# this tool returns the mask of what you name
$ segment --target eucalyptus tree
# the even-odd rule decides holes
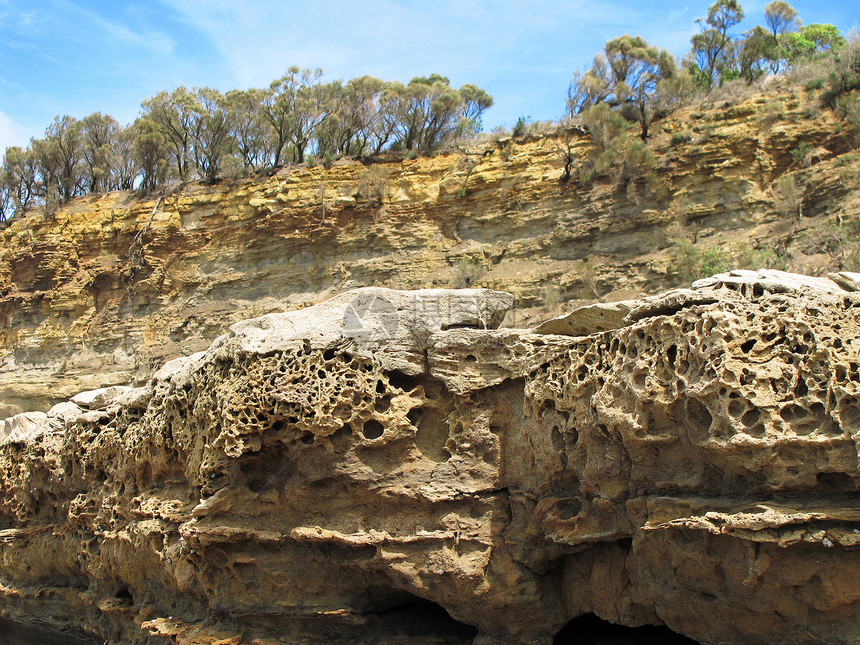
[[[35,205],[38,197],[38,186],[39,182],[38,165],[34,151],[31,147],[23,148],[15,146],[6,149],[2,170],[2,184],[11,202],[10,208],[17,212],[22,212]]]
[[[184,87],[179,87],[170,93],[161,92],[145,100],[142,105],[142,115],[150,122],[155,124],[170,149],[180,181],[184,181],[190,178],[191,168],[193,162],[192,143],[192,134],[195,122],[200,116],[196,97]]]
[[[346,84],[336,80],[328,85],[329,117],[316,127],[317,148],[320,154],[362,156],[373,142],[376,126],[381,117],[379,97],[385,85],[383,81],[367,75],[349,80]]]
[[[737,56],[739,77],[751,83],[779,66],[780,53],[778,44],[771,32],[761,26],[757,26],[744,34],[744,38],[740,43]]]
[[[32,145],[41,181],[40,186],[41,196],[49,203],[64,203],[85,192],[83,177],[83,142],[81,122],[69,116],[54,117],[53,123],[46,129],[45,138],[41,140],[33,140]]]
[[[263,118],[270,128],[271,154],[273,168],[281,165],[285,149],[291,144],[297,148],[300,144],[306,145],[321,117],[321,113],[316,111],[320,96],[318,88],[322,74],[322,69],[302,70],[293,65],[282,78],[274,80],[263,96],[261,106]],[[293,151],[294,160],[301,162],[304,157],[304,149],[300,150]]]
[[[196,169],[201,179],[212,184],[218,179],[225,156],[231,152],[234,146],[227,102],[221,93],[211,88],[194,88],[193,95],[195,100],[190,121],[191,148]]]
[[[641,130],[640,135],[643,140],[647,139],[651,121],[661,111],[655,108],[660,104],[663,110],[667,108],[657,100],[661,84],[674,78],[678,72],[674,57],[668,51],[649,45],[643,38],[625,35],[607,42],[605,49],[607,63],[612,72],[612,84],[607,102],[618,105],[621,111],[629,120],[638,122]]]
[[[603,53],[596,56],[592,68],[584,73],[576,75],[568,93],[568,110],[572,116],[604,103],[622,114],[627,120],[639,123],[641,139],[647,139],[653,119],[672,110],[677,94],[674,90],[680,75],[675,59],[669,52],[650,45],[642,37],[624,35],[606,42]]]
[[[462,103],[460,113],[458,127],[461,134],[466,135],[474,134],[481,131],[482,127],[482,116],[485,111],[493,105],[493,100],[492,96],[482,89],[473,84],[465,84],[458,89]]]
[[[796,10],[783,0],[774,0],[765,7],[765,21],[769,28],[772,39],[774,51],[772,55],[771,70],[773,74],[778,73],[785,59],[784,52],[784,45],[788,34],[796,32],[800,25]]]
[[[135,159],[135,131],[133,126],[120,128],[113,140],[110,170],[112,188],[120,190],[130,190],[134,188],[136,180],[140,174]]]
[[[397,88],[402,87],[400,82],[385,82],[382,91],[378,93],[375,101],[376,109],[376,116],[369,131],[368,145],[371,150],[372,154],[379,154],[383,148],[395,139],[398,133],[400,126],[398,115],[400,108],[400,100]]]
[[[233,90],[226,93],[224,100],[227,108],[231,134],[233,139],[236,153],[241,160],[242,166],[245,172],[252,172],[271,164],[269,139],[266,124],[263,118],[262,104],[265,92],[259,89]]]
[[[786,59],[790,65],[841,49],[848,43],[834,25],[813,23],[802,27],[796,32],[788,34],[784,45]]]
[[[296,107],[292,121],[293,126],[290,135],[293,153],[293,162],[302,163],[309,145],[314,138],[316,130],[330,117],[336,85],[318,82],[318,77],[314,82],[301,84],[298,88],[296,95]]]
[[[710,6],[707,17],[703,24],[701,18],[696,21],[701,27],[701,32],[691,38],[693,58],[699,84],[710,89],[728,79],[735,72],[736,54],[736,43],[729,30],[744,18],[744,12],[738,0],[718,0]]]
[[[84,171],[84,181],[88,192],[93,193],[110,190],[117,187],[113,181],[113,171],[116,140],[121,129],[119,124],[113,117],[98,112],[90,115],[81,120],[82,151]]]
[[[157,122],[145,117],[136,120],[130,128],[133,134],[133,158],[140,177],[139,189],[145,194],[153,192],[163,186],[167,181],[171,167],[169,160],[171,153],[171,147]]]
[[[415,77],[406,85],[394,82],[388,85],[384,92],[384,99],[395,121],[400,143],[407,150],[418,149],[431,150],[445,138],[462,132],[465,124],[474,131],[475,127],[479,126],[481,114],[492,104],[492,98],[484,91],[473,85],[466,85],[458,89],[451,87],[449,79],[436,73],[426,77]]]

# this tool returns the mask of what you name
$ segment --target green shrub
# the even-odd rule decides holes
[[[796,217],[799,221],[802,217],[803,196],[805,187],[797,182],[794,174],[785,174],[778,179],[774,190],[775,204],[775,208],[780,215],[791,217]]]
[[[805,141],[799,143],[797,147],[791,151],[791,153],[794,163],[808,168],[811,164],[810,154],[813,148],[812,145]]]
[[[672,253],[672,269],[682,282],[690,282],[724,272],[729,268],[728,255],[725,251],[718,247],[703,247],[684,238],[680,238],[675,241],[675,247]]]
[[[542,288],[541,299],[545,308],[550,311],[558,309],[562,302],[562,293],[560,287],[555,284],[547,284]]]
[[[763,128],[769,128],[775,123],[783,118],[785,114],[784,105],[779,101],[769,101],[765,104],[763,113],[760,117],[760,121]]]
[[[360,173],[358,177],[358,182],[356,198],[370,206],[375,206],[380,205],[384,202],[388,189],[388,183],[390,175],[390,170],[379,164],[374,164]]]
[[[687,130],[683,132],[675,132],[672,137],[671,142],[671,146],[678,146],[692,141],[693,137]]]
[[[714,126],[710,125],[709,124],[696,130],[700,133],[698,141],[699,144],[706,143],[713,137],[714,133]]]
[[[517,121],[512,131],[512,137],[520,137],[526,134],[527,130],[527,127],[531,120],[531,117],[525,116],[520,116]]]
[[[468,288],[473,286],[480,278],[484,274],[484,269],[478,260],[465,257],[460,259],[454,271],[451,286],[454,288]]]
[[[860,92],[851,92],[850,94],[840,97],[838,101],[838,111],[841,116],[848,127],[851,144],[855,147],[860,147]]]
[[[786,257],[778,255],[774,249],[757,246],[753,247],[745,243],[741,243],[736,249],[733,268],[757,270],[763,268],[767,269],[788,270],[789,268]]]
[[[854,37],[842,48],[833,55],[829,69],[827,86],[822,93],[821,99],[824,104],[833,107],[837,107],[838,101],[841,96],[860,89],[860,39]]]
[[[853,163],[856,159],[855,153],[846,153],[836,158],[833,163],[834,167],[838,168]]]
[[[621,114],[613,110],[605,103],[599,103],[582,112],[580,116],[583,125],[589,133],[593,144],[598,155],[604,153],[611,147],[613,142],[620,137],[626,136],[631,127]]]

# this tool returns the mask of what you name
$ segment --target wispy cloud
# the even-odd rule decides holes
[[[588,66],[607,40],[625,33],[642,36],[652,44],[682,56],[687,52],[697,16],[704,16],[712,0],[662,0],[657,6],[637,0],[435,0],[325,0],[155,0],[0,0],[0,109],[17,124],[36,123],[39,137],[55,113],[83,116],[92,111],[109,112],[123,122],[136,118],[141,100],[157,92],[177,87],[210,85],[221,90],[266,86],[292,65],[323,68],[329,80],[369,74],[385,79],[407,81],[414,76],[437,72],[448,76],[454,84],[475,83],[494,95],[497,104],[484,116],[487,128],[502,122],[512,126],[518,116],[529,115],[537,119],[556,118],[563,110],[567,87],[573,71]],[[806,22],[831,22],[846,32],[856,21],[854,2],[842,0],[789,0]],[[762,21],[766,0],[741,0],[749,18],[737,28],[739,33]]]
[[[13,120],[3,112],[0,112],[0,155],[2,155],[8,147],[17,146],[23,147],[27,145],[30,137],[29,129]]]
[[[171,38],[163,32],[155,30],[147,30],[138,32],[119,22],[109,20],[68,0],[53,0],[57,5],[70,13],[76,14],[75,22],[81,21],[95,28],[106,42],[151,50],[157,53],[169,53],[174,50],[175,44]]]

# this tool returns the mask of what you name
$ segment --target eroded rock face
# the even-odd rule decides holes
[[[783,247],[795,270],[836,271],[852,264],[851,250],[834,237],[832,227],[850,224],[860,213],[860,187],[844,178],[860,174],[850,133],[830,110],[808,118],[814,99],[779,91],[736,102],[683,107],[654,127],[648,140],[660,178],[653,195],[620,195],[614,182],[576,180],[594,152],[589,135],[569,131],[571,139],[540,135],[481,144],[467,151],[372,165],[342,159],[329,168],[292,166],[271,175],[221,181],[216,185],[187,184],[141,200],[136,192],[114,192],[75,199],[47,217],[36,211],[0,225],[0,417],[46,409],[80,392],[115,385],[143,385],[164,362],[206,349],[227,327],[244,319],[318,303],[336,294],[368,285],[402,289],[479,285],[514,293],[518,307],[507,326],[528,326],[555,313],[556,304],[637,298],[686,283],[675,242],[679,235],[697,240],[697,252]],[[805,234],[796,236],[792,219],[778,216],[774,183],[788,171],[809,190],[804,205]],[[788,151],[813,146],[809,168],[799,168]],[[572,181],[562,181],[567,154],[574,160]],[[696,131],[696,141],[678,145],[677,135]],[[784,109],[783,117],[772,123],[774,100]]]
[[[849,282],[772,273],[724,275],[690,289],[626,304],[627,316],[588,336],[494,328],[512,300],[500,292],[359,290],[300,312],[267,316],[237,324],[206,351],[165,365],[145,386],[51,410],[34,434],[10,435],[0,446],[0,614],[3,618],[81,628],[113,642],[187,643],[252,642],[547,643],[571,619],[589,612],[621,625],[663,625],[703,643],[849,643],[858,641],[860,511],[857,507],[857,436],[860,431],[860,298]]]

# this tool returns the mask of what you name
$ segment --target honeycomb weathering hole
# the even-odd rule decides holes
[[[696,399],[687,399],[687,419],[690,430],[691,440],[697,443],[705,441],[710,437],[710,428],[712,424],[713,418],[707,407],[702,403]]]
[[[376,439],[382,436],[384,432],[384,428],[380,422],[374,419],[371,419],[364,423],[362,430],[362,435],[367,439],[371,440]]]
[[[826,488],[833,490],[855,490],[856,488],[853,477],[847,473],[841,472],[819,472],[816,477],[817,482]]]
[[[412,390],[418,385],[419,381],[418,377],[414,376],[410,376],[396,370],[385,373],[388,379],[388,383],[392,386],[405,392],[408,392]]]

